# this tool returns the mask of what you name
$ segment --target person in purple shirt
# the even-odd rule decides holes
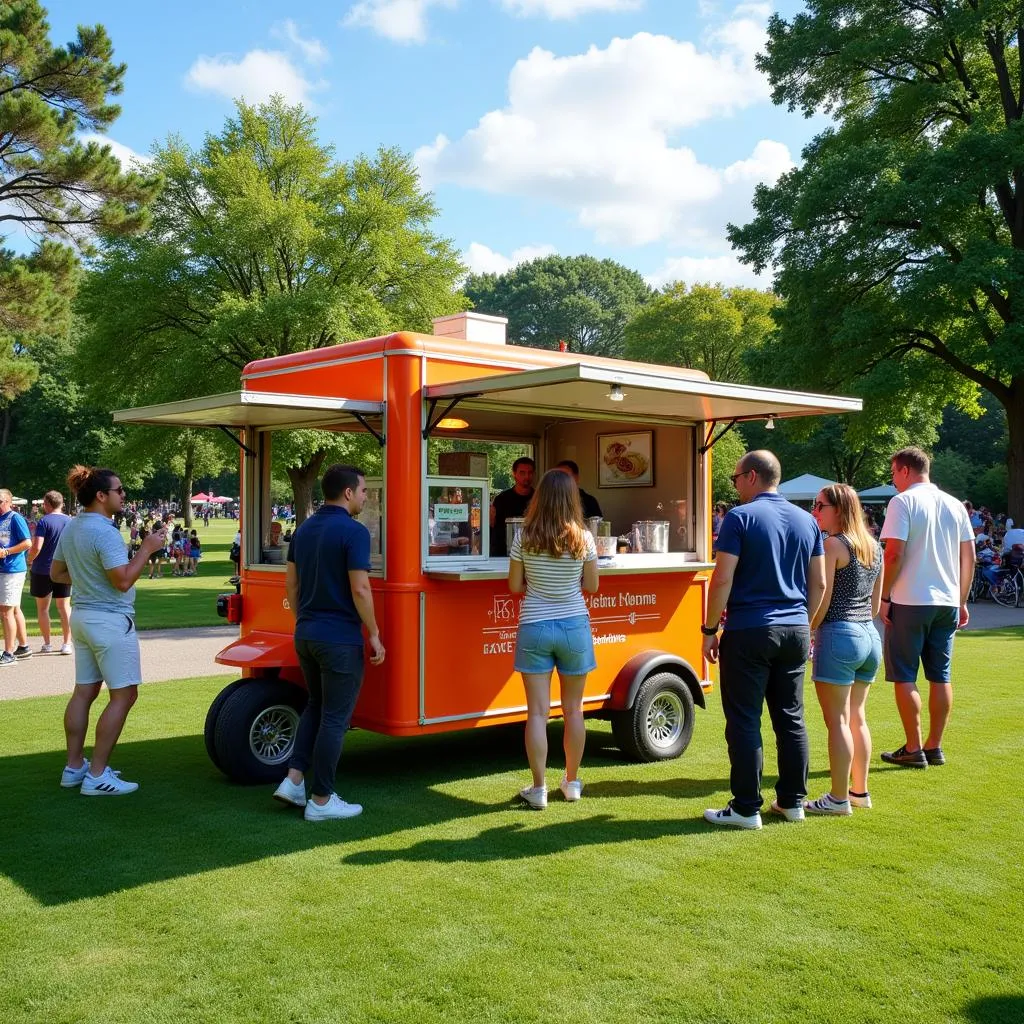
[[[28,553],[30,572],[30,592],[35,600],[40,631],[43,641],[39,653],[45,654],[52,653],[50,614],[51,598],[56,601],[62,632],[61,655],[69,655],[73,653],[70,628],[70,599],[71,585],[56,583],[50,578],[50,568],[60,535],[71,520],[63,511],[63,496],[60,491],[50,490],[43,497],[44,514],[37,523],[31,548]]]
[[[803,820],[808,773],[808,745],[803,713],[803,683],[810,646],[810,622],[825,591],[824,551],[821,533],[812,516],[776,493],[782,475],[779,461],[771,451],[759,450],[744,454],[731,477],[741,503],[724,514],[718,535],[716,565],[710,584],[705,622],[702,626],[704,656],[713,663],[721,659],[720,690],[726,724],[732,798],[726,808],[705,810],[704,817],[710,824],[748,829],[761,829],[763,749],[761,727],[762,705],[767,704],[777,742],[779,776],[771,810],[790,821]],[[727,613],[724,632],[718,636],[723,610]]]

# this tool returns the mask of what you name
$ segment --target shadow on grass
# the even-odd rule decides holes
[[[978,998],[965,1005],[963,1012],[967,1019],[978,1024],[1020,1024],[1024,1019],[1024,995],[1003,995]]]
[[[395,740],[356,730],[348,737],[338,777],[338,788],[344,797],[365,804],[364,814],[353,820],[309,825],[297,810],[283,807],[271,799],[272,787],[240,787],[229,782],[209,763],[201,735],[119,744],[114,765],[142,785],[139,793],[123,798],[83,798],[77,790],[61,790],[57,784],[64,757],[60,750],[0,759],[0,776],[19,783],[4,789],[4,819],[13,823],[0,846],[0,871],[43,905],[57,905],[157,882],[333,844],[363,841],[412,829],[510,809],[510,802],[486,803],[446,793],[447,786],[504,772],[526,773],[521,726]],[[622,841],[688,830],[678,822],[635,822],[602,815],[526,847],[526,853],[512,841],[519,824],[493,829],[501,856],[539,855],[574,844]],[[676,784],[653,779],[647,788],[638,782],[636,792],[685,797],[714,792],[728,785],[722,780],[680,780]],[[587,762],[613,767],[621,760],[607,733],[591,732]],[[552,728],[552,751],[560,744],[561,730]],[[465,859],[455,846],[449,859]]]

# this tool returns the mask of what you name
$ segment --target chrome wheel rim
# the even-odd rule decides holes
[[[678,695],[670,691],[665,691],[657,694],[651,702],[646,717],[646,730],[650,741],[655,747],[663,748],[672,746],[679,738],[682,732],[684,719],[684,711],[682,702]]]
[[[255,718],[249,732],[249,748],[254,757],[264,764],[273,765],[279,764],[287,760],[291,753],[294,743],[299,720],[299,713],[289,705],[276,705],[265,709]]]

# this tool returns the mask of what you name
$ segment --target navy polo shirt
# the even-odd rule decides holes
[[[824,555],[821,532],[812,516],[776,493],[766,492],[758,495],[752,501],[729,510],[722,520],[715,550],[739,557],[727,606],[726,631],[771,626],[808,625],[807,595],[809,562],[812,557]]]
[[[353,519],[346,509],[333,505],[325,505],[298,527],[289,546],[288,561],[295,563],[298,576],[299,601],[296,616],[295,638],[351,645],[364,645],[362,623],[354,602],[348,575],[349,571],[370,571],[370,536],[366,527]]]

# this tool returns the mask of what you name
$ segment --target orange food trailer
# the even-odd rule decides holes
[[[239,636],[215,660],[238,669],[239,677],[214,698],[205,723],[209,756],[229,777],[242,782],[271,782],[283,777],[306,696],[292,641],[293,620],[285,598],[285,553],[270,544],[272,452],[294,431],[360,432],[380,446],[382,473],[367,483],[372,495],[361,515],[374,542],[372,582],[377,619],[389,653],[383,666],[368,666],[352,725],[389,735],[402,736],[524,721],[525,697],[513,661],[520,598],[507,590],[508,557],[492,557],[488,509],[493,495],[486,453],[508,445],[535,458],[538,474],[567,458],[580,465],[580,486],[598,499],[615,541],[602,543],[599,592],[587,596],[598,666],[587,680],[584,709],[590,715],[609,718],[619,747],[640,761],[677,757],[685,750],[711,682],[698,627],[703,620],[711,563],[710,452],[714,442],[739,421],[856,411],[860,400],[715,382],[699,371],[505,345],[505,319],[469,313],[439,319],[432,336],[406,332],[253,362],[244,368],[239,392],[116,412],[115,422],[223,428],[241,447],[241,568],[237,593],[220,598],[221,610],[240,627]],[[450,452],[452,440],[473,441],[483,452]]]

